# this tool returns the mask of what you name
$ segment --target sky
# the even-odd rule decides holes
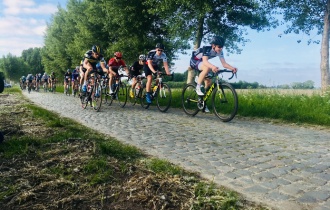
[[[241,54],[228,54],[224,48],[226,62],[238,68],[237,79],[231,80],[234,82],[242,81],[253,82],[268,86],[274,86],[286,84],[291,84],[295,82],[304,82],[308,80],[314,81],[315,87],[320,87],[321,76],[320,69],[320,62],[321,58],[320,54],[321,44],[315,44],[307,45],[307,40],[310,38],[303,34],[283,34],[285,27],[280,27],[267,32],[257,32],[250,30],[245,38],[251,40],[242,49]],[[9,54],[21,56],[22,51],[30,48],[43,46],[43,38],[46,27],[46,23],[50,21],[51,15],[55,13],[59,4],[65,8],[67,0],[0,0],[0,58]],[[183,73],[187,68],[189,64],[190,53],[188,50],[188,55],[180,55],[178,60],[174,61],[175,65],[173,68],[174,72]],[[214,64],[222,68],[220,61],[216,58],[209,60]],[[316,36],[315,38],[320,40],[322,36]],[[303,40],[299,43],[296,41]]]

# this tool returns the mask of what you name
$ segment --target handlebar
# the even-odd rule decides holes
[[[227,69],[223,69],[219,70],[219,71],[215,73],[211,72],[209,72],[213,74],[210,76],[207,75],[206,78],[210,78],[214,76],[214,75],[219,76],[217,75],[221,74],[225,72],[232,73],[231,77],[227,78],[230,80],[235,76],[237,79],[237,71],[235,74],[233,71]]]
[[[170,80],[171,81],[172,81],[174,77],[174,73],[173,72],[169,75],[167,75],[167,74],[160,71],[156,71],[158,72],[151,74],[155,77],[153,78],[157,78],[159,76],[163,76],[164,75],[170,77],[171,77]]]

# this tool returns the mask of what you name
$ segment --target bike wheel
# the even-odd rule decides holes
[[[213,109],[215,114],[218,118],[224,122],[228,122],[234,118],[238,110],[238,99],[237,94],[234,88],[228,83],[219,84],[219,87],[216,87],[213,92],[212,97]]]
[[[162,82],[161,87],[158,88],[157,99],[156,97],[157,102],[157,106],[160,111],[162,112],[166,112],[169,108],[171,104],[172,99],[172,95],[170,87],[165,83],[163,83]]]
[[[131,86],[129,86],[128,89],[128,99],[130,103],[131,106],[134,106],[136,103],[136,97],[137,99],[136,93],[134,88],[133,90]],[[131,97],[130,92],[133,91],[133,97]]]
[[[187,84],[183,89],[181,99],[184,112],[188,115],[195,116],[199,111],[197,104],[198,102],[198,96],[195,90],[196,88],[195,84]]]
[[[126,84],[121,82],[117,93],[118,101],[121,108],[122,106],[122,108],[126,105],[127,99],[127,89]]]
[[[93,109],[98,112],[98,110],[99,112],[102,104],[102,89],[99,83],[96,83],[93,89],[92,97],[92,101]]]
[[[142,107],[146,109],[148,109],[150,105],[150,104],[146,102],[146,92],[147,94],[146,89],[146,87],[144,86],[145,87],[141,88],[139,93],[140,97],[140,102]]]

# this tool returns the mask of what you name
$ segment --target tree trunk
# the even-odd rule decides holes
[[[329,18],[330,6],[330,0],[327,0],[327,5],[326,10],[324,14],[324,28],[322,36],[321,49],[321,63],[320,67],[321,71],[321,88],[323,93],[325,93],[325,92],[329,86],[330,82],[329,67],[329,30],[330,22]]]
[[[204,28],[203,29],[204,21],[205,17],[203,15],[202,17],[198,19],[198,27],[196,33],[196,37],[194,46],[194,50],[198,49],[200,47],[203,36],[203,32]],[[192,83],[194,81],[195,71],[190,67],[188,67],[187,84]]]

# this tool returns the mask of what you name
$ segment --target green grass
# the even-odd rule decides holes
[[[251,90],[237,90],[238,96],[238,102],[239,106],[237,115],[240,116],[261,118],[276,119],[291,123],[305,123],[315,125],[330,126],[330,95],[322,95],[316,91],[313,93],[307,90],[288,91],[282,90],[263,90],[253,89]],[[171,108],[182,108],[181,97],[182,89],[172,89],[172,101]],[[211,108],[211,100],[209,99],[206,104]]]

